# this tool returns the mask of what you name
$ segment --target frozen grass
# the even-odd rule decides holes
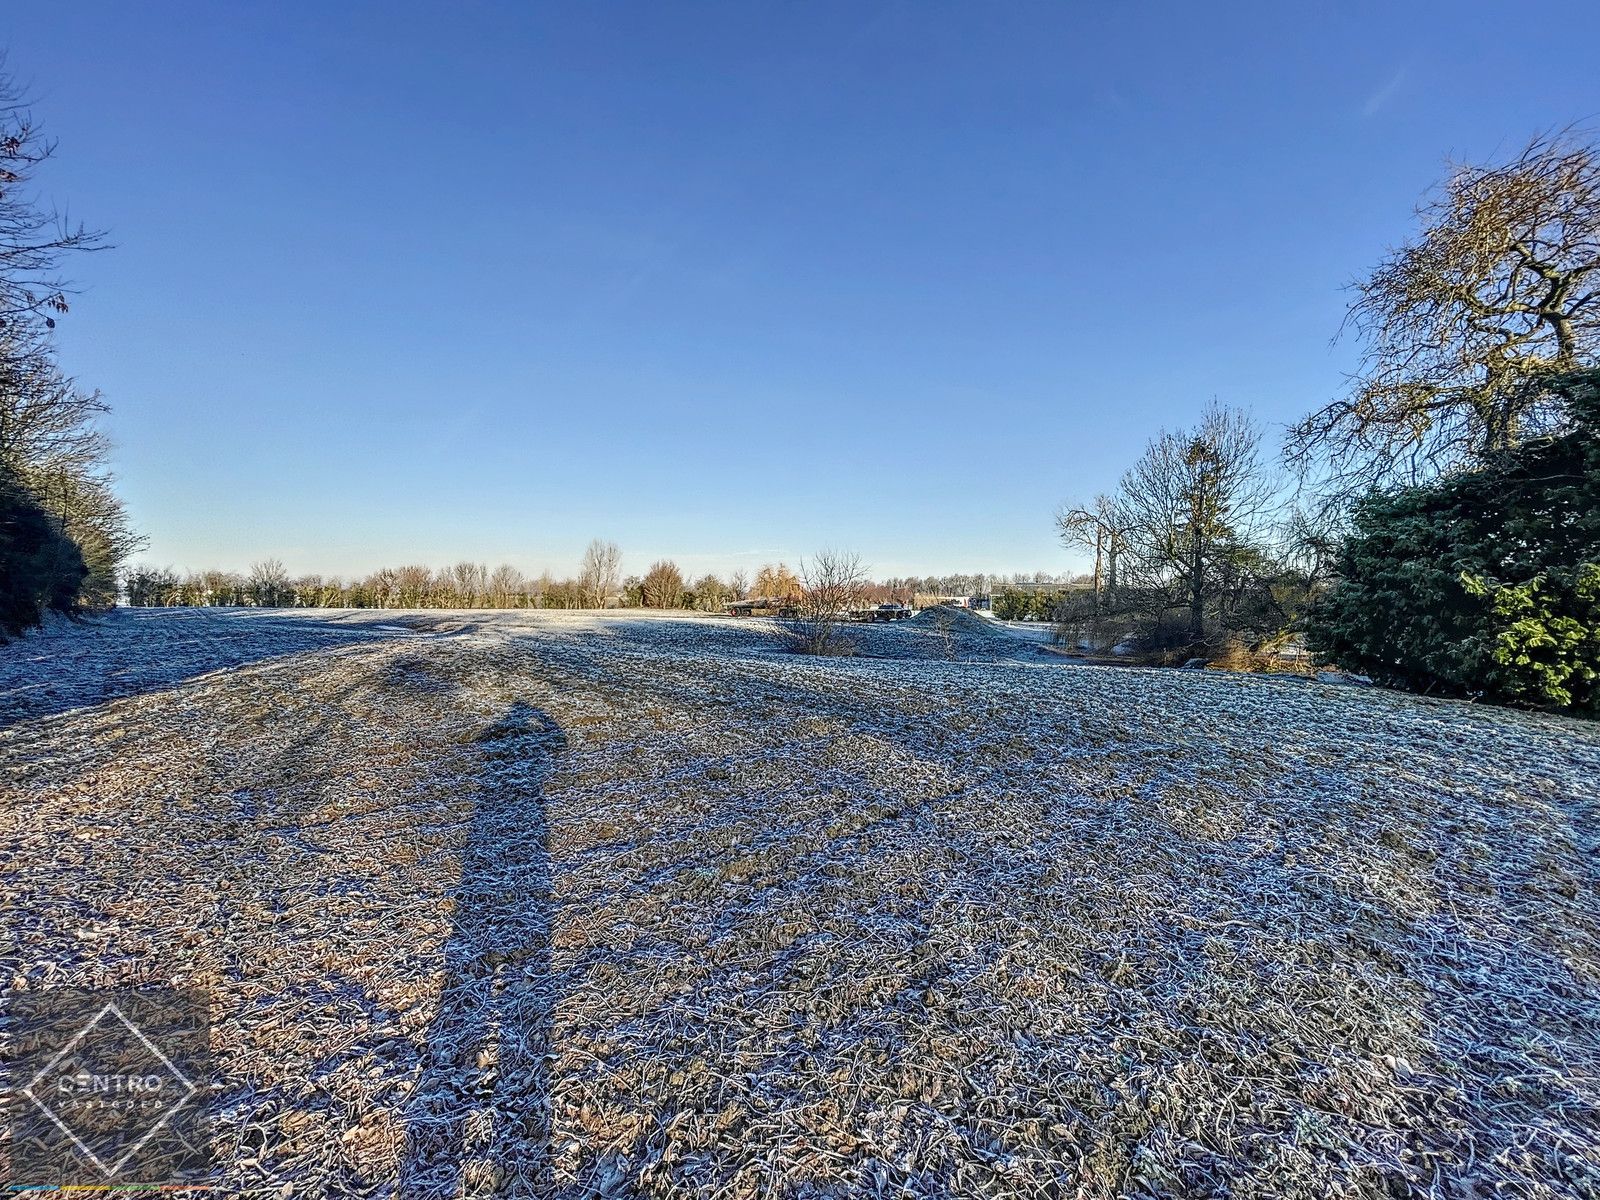
[[[1600,929],[1596,860],[1600,728],[1385,693],[1241,676],[1061,665],[1021,640],[956,646],[920,623],[871,630],[868,657],[821,661],[788,655],[763,623],[618,614],[131,612],[0,650],[7,942],[0,968],[15,987],[191,981],[214,996],[220,1184],[250,1194],[1197,1196],[1595,1195],[1600,1185]]]

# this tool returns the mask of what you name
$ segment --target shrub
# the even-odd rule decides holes
[[[89,572],[79,547],[62,532],[58,522],[37,503],[31,494],[11,476],[0,472],[0,641],[38,625],[44,611],[72,612],[81,587]]]
[[[1361,669],[1381,681],[1418,690],[1477,696],[1506,703],[1600,715],[1595,673],[1600,669],[1600,600],[1600,372],[1587,372],[1551,382],[1569,401],[1574,427],[1567,433],[1498,452],[1476,469],[1447,476],[1433,485],[1371,495],[1359,505],[1339,562],[1340,581],[1318,606],[1308,629],[1313,650],[1348,667]]]
[[[866,585],[865,569],[857,555],[830,550],[818,553],[810,562],[802,564],[802,594],[788,628],[793,648],[801,653],[825,656],[846,656],[855,653],[855,645],[847,630],[849,613],[863,604]]]
[[[1466,574],[1462,584],[1471,595],[1488,598],[1491,616],[1470,649],[1484,664],[1485,680],[1495,692],[1513,703],[1600,713],[1600,577],[1600,565],[1587,562],[1571,573],[1548,572],[1519,585],[1497,584]]]

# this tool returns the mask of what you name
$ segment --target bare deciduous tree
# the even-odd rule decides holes
[[[251,565],[247,583],[255,604],[262,607],[276,607],[289,603],[289,575],[283,563],[276,559],[266,559]]]
[[[115,603],[121,564],[143,542],[133,533],[105,468],[106,444],[94,421],[106,410],[97,394],[82,392],[57,367],[48,331],[67,309],[68,286],[56,273],[70,253],[104,247],[102,234],[69,226],[60,213],[40,200],[37,171],[54,153],[54,144],[44,138],[0,52],[0,577],[6,613],[0,623],[13,633],[36,620],[43,606],[66,611],[81,605],[101,606]]]
[[[62,374],[43,344],[30,344],[0,330],[0,467],[20,476],[41,465],[89,470],[97,469],[107,453],[107,442],[96,421],[108,410],[98,393],[84,393]]]
[[[1563,405],[1539,380],[1543,375],[1593,364],[1600,349],[1600,153],[1590,144],[1562,136],[1536,139],[1514,160],[1504,166],[1459,168],[1418,212],[1425,227],[1417,240],[1391,253],[1357,290],[1345,324],[1364,344],[1363,362],[1350,393],[1313,413],[1292,430],[1289,458],[1304,471],[1326,470],[1335,493],[1342,499],[1373,486],[1413,483],[1560,423]]]
[[[394,573],[394,589],[396,602],[399,607],[408,608],[421,607],[428,603],[433,586],[433,571],[424,564],[410,564],[398,568]]]
[[[588,607],[603,608],[617,594],[620,580],[620,551],[616,543],[596,538],[591,541],[585,551],[578,581]]]
[[[1175,590],[1189,608],[1188,634],[1191,646],[1203,642],[1205,605],[1215,585],[1222,556],[1249,541],[1273,491],[1259,459],[1260,431],[1247,414],[1212,403],[1194,430],[1161,433],[1124,477],[1121,487],[1123,526],[1131,563],[1146,586]]]
[[[518,605],[528,588],[520,572],[514,567],[508,564],[501,564],[495,568],[488,578],[488,589],[491,605],[496,608],[506,608]]]
[[[855,648],[844,632],[851,611],[861,606],[867,583],[866,570],[858,555],[826,549],[801,565],[799,615],[791,626],[799,648],[806,653],[825,655],[848,654]]]
[[[0,53],[0,328],[25,338],[42,328],[53,327],[57,316],[67,311],[69,287],[57,273],[64,258],[74,252],[105,248],[104,234],[80,226],[72,227],[57,210],[40,204],[34,182],[37,170],[54,154],[55,144],[46,138],[31,114],[21,89],[6,68],[4,55]]]
[[[485,565],[463,560],[454,565],[449,574],[449,581],[459,604],[464,607],[476,608],[485,602],[488,589],[488,571]]]
[[[1114,497],[1101,493],[1087,506],[1065,506],[1057,512],[1055,519],[1061,543],[1069,549],[1081,549],[1094,555],[1093,584],[1096,597],[1101,596],[1102,588],[1114,592],[1117,586],[1119,558],[1125,545],[1126,537],[1123,527],[1126,519],[1119,509],[1119,501]]]
[[[88,573],[79,589],[80,600],[94,606],[108,606],[115,603],[118,573],[123,563],[146,543],[133,530],[120,497],[115,494],[109,474],[77,464],[63,463],[35,466],[22,476],[42,507],[56,519],[61,530],[78,546]]]

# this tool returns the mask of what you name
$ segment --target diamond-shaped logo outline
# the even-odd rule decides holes
[[[92,1019],[49,1060],[21,1090],[73,1143],[108,1180],[121,1170],[122,1166],[168,1123],[171,1119],[193,1096],[198,1089],[144,1033],[121,1010],[114,1002],[107,1002]],[[184,1088],[183,1094],[138,1141],[108,1166],[32,1089],[43,1079],[95,1029],[108,1014],[114,1016],[155,1056]]]

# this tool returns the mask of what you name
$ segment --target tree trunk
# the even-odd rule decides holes
[[[1189,632],[1191,647],[1199,646],[1203,638],[1203,604],[1204,590],[1203,567],[1203,542],[1197,531],[1192,536],[1190,575],[1190,627]]]

